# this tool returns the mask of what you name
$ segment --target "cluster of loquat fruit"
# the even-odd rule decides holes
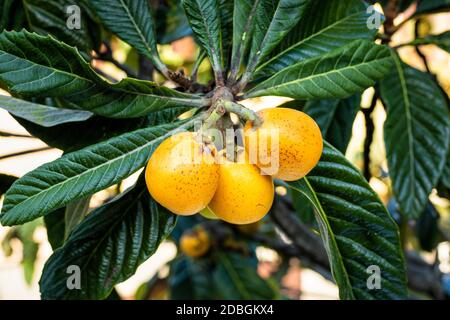
[[[182,132],[169,137],[159,145],[150,158],[145,173],[148,190],[154,199],[164,207],[178,215],[192,215],[200,212],[207,217],[220,219],[233,224],[250,224],[263,218],[271,208],[274,198],[274,189],[273,178],[288,181],[294,181],[302,178],[316,166],[322,153],[323,143],[320,129],[313,119],[301,111],[285,108],[272,108],[257,112],[262,122],[257,128],[251,121],[247,122],[244,129],[245,151],[238,156],[236,161],[231,161],[225,157],[218,161],[216,157],[224,157],[213,145],[199,142],[194,132]],[[256,141],[258,149],[265,147],[268,154],[277,152],[278,162],[278,172],[268,174],[266,163],[260,162],[258,156],[254,165],[249,159],[248,140]],[[267,132],[278,131],[277,150],[270,150],[271,145],[267,143]]]

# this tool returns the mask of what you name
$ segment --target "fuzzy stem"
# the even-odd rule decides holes
[[[258,115],[257,113],[239,104],[235,103],[231,101],[222,101],[223,107],[224,107],[226,111],[231,112],[237,114],[240,118],[251,121],[256,127],[260,126],[262,124],[262,120]]]

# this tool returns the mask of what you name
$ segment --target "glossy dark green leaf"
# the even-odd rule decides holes
[[[355,93],[361,92],[368,87],[374,85],[376,81],[387,75],[391,70],[393,64],[390,50],[384,46],[380,46],[365,40],[355,42],[322,56],[304,61],[284,69],[251,89],[245,94],[246,98],[270,95],[289,97],[295,99],[315,99],[346,98]]]
[[[26,18],[25,11],[23,5],[23,1],[19,0],[4,0],[0,2],[0,31],[7,30],[19,30],[23,28],[26,24]]]
[[[21,224],[51,212],[75,200],[102,190],[124,179],[145,165],[154,149],[167,137],[177,131],[192,125],[192,121],[179,127],[177,123],[147,128],[128,133],[65,155],[55,161],[45,164],[25,175],[17,181],[13,185],[6,194],[2,209],[1,224],[6,225]]]
[[[329,258],[333,276],[339,288],[341,299],[406,299],[406,279],[404,262],[399,239],[399,232],[397,226],[374,191],[370,187],[359,171],[350,164],[343,155],[329,144],[325,143],[323,154],[319,163],[306,178],[288,184],[292,189],[305,195],[315,208],[316,218]],[[372,290],[368,288],[367,281],[370,275],[367,269],[372,265],[379,266],[381,274],[381,290]]]
[[[367,25],[369,19],[371,15],[367,10],[368,5],[359,0],[349,0],[345,1],[335,0],[318,0],[309,2],[306,8],[303,17],[290,33],[289,32],[279,45],[275,48],[272,57],[259,66],[256,72],[259,76],[270,76],[283,69],[304,60],[324,54],[343,46],[355,40],[363,39],[372,40],[378,29],[369,29]]]
[[[450,0],[398,0],[397,5],[400,11],[404,11],[408,9],[412,5],[417,1],[416,10],[414,14],[416,16],[424,14],[428,14],[438,12],[445,12],[450,10]],[[385,8],[389,0],[371,0],[372,4],[378,2],[383,5]]]
[[[16,117],[15,118],[31,135],[43,141],[50,146],[66,151],[66,152],[78,150],[82,148],[108,139],[121,134],[139,129],[145,126],[145,118],[119,119],[112,119],[99,116],[95,116],[85,121],[74,123],[67,123],[51,127],[43,127],[23,119]],[[77,132],[76,136],[72,132]]]
[[[427,202],[428,197],[443,171],[449,146],[450,125],[446,99],[430,75],[413,68],[403,63],[398,56],[394,54],[395,67],[391,74],[380,83],[380,91],[382,99],[387,108],[387,118],[384,125],[384,137],[390,176],[392,180],[393,190],[403,213],[408,217],[417,218],[423,210]]]
[[[255,18],[256,9],[261,0],[234,0],[233,23],[232,52],[231,65],[232,63],[232,73],[230,76],[235,81],[240,70],[244,59],[243,58],[247,52],[252,38],[251,36],[255,25],[254,21]]]
[[[432,13],[439,12],[446,12],[450,11],[450,0],[419,0],[415,15],[419,15]]]
[[[25,7],[27,22],[26,28],[31,31],[44,35],[51,35],[55,38],[77,48],[83,52],[84,56],[89,56],[90,50],[97,49],[99,45],[100,28],[93,19],[86,0],[80,0],[75,3],[71,0],[28,0],[23,2]],[[73,26],[77,29],[68,28],[68,22],[74,22],[70,17],[79,13],[79,26]],[[70,10],[72,5],[77,5],[72,8],[76,10]]]
[[[65,226],[64,239],[67,239],[71,232],[84,218],[88,213],[91,196],[89,196],[73,201],[66,205],[64,217],[65,221],[64,226]]]
[[[447,160],[440,180],[446,188],[450,189],[450,146],[449,148],[449,153],[447,156]]]
[[[231,54],[233,38],[233,22],[234,4],[233,0],[219,0],[219,5],[221,24],[221,36],[223,56],[223,67],[225,71],[229,66],[229,62]]]
[[[220,6],[221,0],[181,0],[193,31],[200,43],[207,53],[216,76],[216,80],[221,81],[223,80],[223,69],[225,57],[224,56],[222,44],[222,37],[221,18]]]
[[[83,122],[71,123],[67,123],[46,128],[35,124],[17,117],[14,118],[32,135],[40,139],[50,146],[69,152],[75,151],[87,146],[100,142],[127,132],[134,131],[138,129],[161,124],[170,123],[176,120],[179,115],[190,109],[185,107],[175,107],[152,113],[146,117],[123,119],[114,119],[98,116],[94,116]],[[77,132],[76,136],[72,132]]]
[[[360,107],[361,95],[357,94],[349,98],[340,100],[339,99],[327,100],[309,101],[303,110],[314,119],[321,129],[323,137],[336,148],[344,154],[352,135],[353,123]]]
[[[276,1],[268,0],[259,0],[256,8],[255,17],[255,23],[254,30],[252,34],[251,47],[248,60],[247,72],[244,76],[250,78],[256,68],[264,59],[282,40],[297,23],[300,19],[306,6],[311,0],[280,0]]]
[[[156,45],[155,24],[150,11],[149,2],[140,0],[118,0],[114,1],[104,0],[89,0],[97,14],[108,29],[109,29],[120,38],[138,50],[142,54],[149,57],[158,70],[166,70],[167,68],[161,61],[159,57]]]
[[[76,49],[66,45],[52,38],[22,31],[23,32],[3,32],[0,36],[0,83],[4,84],[13,95],[20,95],[24,97],[53,97],[63,101],[66,107],[87,110],[99,115],[117,118],[136,117],[143,116],[153,112],[173,107],[190,106],[200,106],[204,104],[203,100],[196,96],[180,93],[176,91],[151,82],[127,78],[116,84],[111,84],[99,77],[81,57]]]
[[[61,124],[71,122],[78,122],[86,120],[92,117],[94,114],[88,111],[80,110],[63,109],[52,107],[46,105],[38,104],[15,98],[0,95],[0,108],[5,110],[14,115],[44,127],[50,127]]]
[[[448,52],[450,52],[450,31],[446,31],[446,32],[440,34],[432,35],[427,36],[423,38],[418,38],[407,44],[412,45],[427,45],[431,44],[436,45],[444,50]]]
[[[155,252],[159,245],[170,233],[176,221],[176,216],[159,206],[150,196],[142,176],[137,185],[129,189],[112,201],[90,213],[73,231],[64,246],[55,251],[45,265],[40,282],[41,298],[46,299],[105,299],[113,289],[114,285],[125,280],[134,274],[138,266],[146,260]],[[79,267],[81,272],[81,290],[68,290],[67,281],[69,275],[66,271],[71,264]]]
[[[0,197],[5,193],[18,178],[17,177],[5,174],[0,174]]]
[[[247,300],[254,299],[262,299],[269,300],[279,298],[279,292],[276,284],[261,278],[257,272],[257,262],[250,257],[246,257],[240,254],[231,252],[216,252],[215,257],[217,265],[213,273],[214,284],[217,292],[222,299],[230,300],[239,299]]]
[[[65,208],[60,208],[48,214],[43,217],[47,233],[47,238],[53,250],[55,250],[63,245],[65,240]]]
[[[438,225],[440,216],[439,213],[431,202],[428,202],[424,210],[421,214],[417,221],[415,226],[415,230],[420,246],[422,249],[430,252],[435,249],[439,241],[439,227]]]

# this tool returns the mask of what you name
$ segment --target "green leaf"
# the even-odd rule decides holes
[[[387,118],[384,125],[384,135],[389,171],[392,182],[393,189],[403,213],[409,218],[417,218],[423,210],[427,202],[429,194],[443,172],[449,145],[450,125],[446,99],[430,75],[413,68],[403,63],[398,56],[394,54],[395,67],[390,75],[380,83],[380,91],[382,99],[387,108]]]
[[[391,71],[392,59],[388,47],[376,45],[368,41],[358,41],[322,56],[307,60],[286,68],[249,90],[244,96],[246,98],[270,95],[289,97],[295,99],[317,99],[346,98],[371,86]]]
[[[428,201],[426,206],[424,210],[419,217],[415,226],[415,232],[421,248],[424,250],[431,252],[434,250],[439,242],[439,227],[438,225],[440,216],[438,212],[431,202]]]
[[[87,120],[82,122],[76,122],[62,124],[52,127],[43,127],[17,117],[14,117],[31,135],[43,141],[50,146],[66,151],[66,152],[78,150],[82,148],[108,139],[115,136],[142,128],[145,124],[145,118],[117,119],[106,118],[98,116],[94,116]],[[76,136],[72,132],[77,132]]]
[[[142,175],[136,186],[132,187],[112,201],[90,213],[73,231],[64,246],[54,252],[45,265],[40,283],[41,298],[46,299],[105,299],[113,289],[114,285],[125,280],[134,274],[138,266],[146,260],[155,252],[159,245],[170,233],[176,223],[176,217],[160,206],[151,198],[147,190]],[[67,286],[68,275],[67,268],[72,265],[77,265],[81,272],[81,290],[69,290]]]
[[[63,150],[67,153],[108,139],[119,135],[125,133],[150,126],[174,122],[180,114],[184,113],[190,108],[182,107],[175,107],[152,113],[146,117],[123,119],[114,119],[98,116],[94,116],[83,122],[69,123],[62,124],[47,128],[35,124],[17,117],[14,118],[32,135],[40,139],[50,146]],[[51,106],[55,103],[47,103]],[[77,132],[76,136],[72,132]]]
[[[399,238],[398,228],[376,194],[370,187],[361,174],[344,156],[329,144],[325,143],[322,158],[314,170],[305,178],[289,184],[290,188],[305,195],[315,208],[316,219],[330,262],[332,272],[340,291],[340,298],[345,299],[406,299],[406,283],[405,268]],[[370,275],[366,269],[373,265],[379,266],[381,273],[381,290],[370,290],[367,286],[367,281]]]
[[[148,57],[159,71],[167,70],[167,68],[161,61],[159,57],[156,45],[155,24],[149,8],[148,1],[136,0],[119,0],[115,1],[103,0],[91,0],[90,2],[97,14],[108,29],[109,29],[120,38],[135,48],[142,54]]]
[[[65,208],[60,208],[48,214],[43,217],[47,233],[47,237],[50,244],[53,250],[55,250],[63,245],[65,240]]]
[[[349,0],[345,1],[333,0],[317,0],[309,3],[302,18],[294,28],[282,41],[275,49],[272,57],[259,66],[256,72],[259,76],[269,76],[285,68],[304,60],[322,55],[340,47],[344,46],[355,40],[362,39],[372,40],[378,30],[369,30],[366,23],[370,18],[371,14],[367,12],[368,5],[359,0]]]
[[[279,293],[275,284],[261,278],[257,273],[257,262],[250,257],[246,257],[240,254],[231,252],[216,252],[215,256],[217,260],[217,265],[213,273],[213,277],[216,290],[221,298],[228,300],[233,299],[246,300],[263,299],[268,300],[275,299],[279,299]]]
[[[446,188],[450,189],[450,146],[449,148],[449,153],[447,156],[447,160],[441,177],[440,180],[442,183]]]
[[[310,0],[280,0],[276,1],[270,0],[260,0],[257,5],[256,11],[254,31],[252,34],[252,40],[247,69],[246,73],[248,78],[252,74],[258,65],[282,40],[297,23],[300,19],[304,11],[306,6]]]
[[[71,232],[84,218],[88,213],[91,196],[88,196],[71,202],[66,206],[64,215],[65,219],[65,223],[64,224],[65,228],[64,235],[64,239],[67,239]]]
[[[13,95],[19,95],[23,97],[48,97],[57,98],[64,103],[65,107],[87,110],[99,115],[116,118],[138,117],[154,112],[173,107],[192,106],[200,106],[205,104],[204,100],[194,95],[184,94],[168,88],[159,86],[152,82],[126,78],[115,84],[110,84],[98,76],[82,58],[76,49],[66,45],[50,37],[45,37],[25,31],[20,32],[4,32],[0,34],[0,84],[4,84]]]
[[[5,193],[18,178],[14,176],[9,175],[0,173],[0,197]]]
[[[0,31],[7,30],[20,30],[25,26],[26,22],[25,12],[23,6],[23,1],[19,0],[4,0],[0,2]]]
[[[362,95],[358,94],[349,98],[340,100],[338,99],[328,100],[308,101],[304,109],[304,111],[314,119],[321,129],[323,137],[336,148],[344,154],[352,135],[353,123],[360,108],[361,96]]]
[[[6,226],[24,223],[62,207],[72,201],[94,193],[115,184],[135,172],[146,164],[151,154],[158,145],[171,134],[191,126],[194,119],[181,126],[177,123],[166,125],[162,125],[130,132],[108,140],[65,155],[55,161],[43,165],[16,181],[6,194],[2,210],[1,223]]]
[[[77,48],[83,52],[84,56],[89,57],[90,51],[99,47],[100,27],[94,22],[87,4],[85,0],[77,1],[76,5],[80,10],[79,28],[75,29],[68,28],[67,23],[70,19],[69,16],[74,13],[67,8],[76,4],[71,0],[27,0],[23,2],[27,20],[28,30],[44,35],[51,35],[55,38]]]
[[[233,29],[233,22],[234,4],[233,0],[219,0],[219,5],[221,24],[221,39],[222,45],[221,43],[223,54],[223,69],[226,70],[228,69],[230,56],[232,47]]]
[[[440,34],[434,35],[429,35],[423,38],[418,38],[407,44],[410,45],[427,45],[431,44],[436,45],[442,49],[448,52],[450,52],[450,31],[446,31],[446,32]]]
[[[419,3],[417,7],[415,15],[428,14],[438,12],[446,12],[450,11],[450,0],[419,0]]]
[[[260,0],[234,0],[233,23],[232,49],[231,68],[231,75],[232,81],[235,81],[243,62],[243,58],[247,52],[252,39],[251,35],[252,35],[255,24],[254,22],[256,10]]]
[[[181,0],[193,31],[200,43],[207,53],[214,71],[217,82],[223,81],[223,70],[225,58],[223,53],[222,40],[221,16],[220,7],[220,0]]]
[[[84,121],[92,117],[93,113],[82,110],[78,110],[62,109],[34,103],[19,99],[0,95],[0,108],[5,110],[14,115],[44,127],[49,127],[64,123]]]

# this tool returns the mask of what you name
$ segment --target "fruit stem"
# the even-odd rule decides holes
[[[227,112],[231,112],[236,114],[242,119],[251,121],[255,127],[259,127],[262,123],[262,119],[259,117],[257,113],[241,105],[231,101],[222,101],[224,100],[220,101],[224,108]]]
[[[216,103],[207,115],[203,122],[203,124],[200,129],[203,133],[204,132],[216,124],[226,112],[226,111],[221,105],[217,104]]]

